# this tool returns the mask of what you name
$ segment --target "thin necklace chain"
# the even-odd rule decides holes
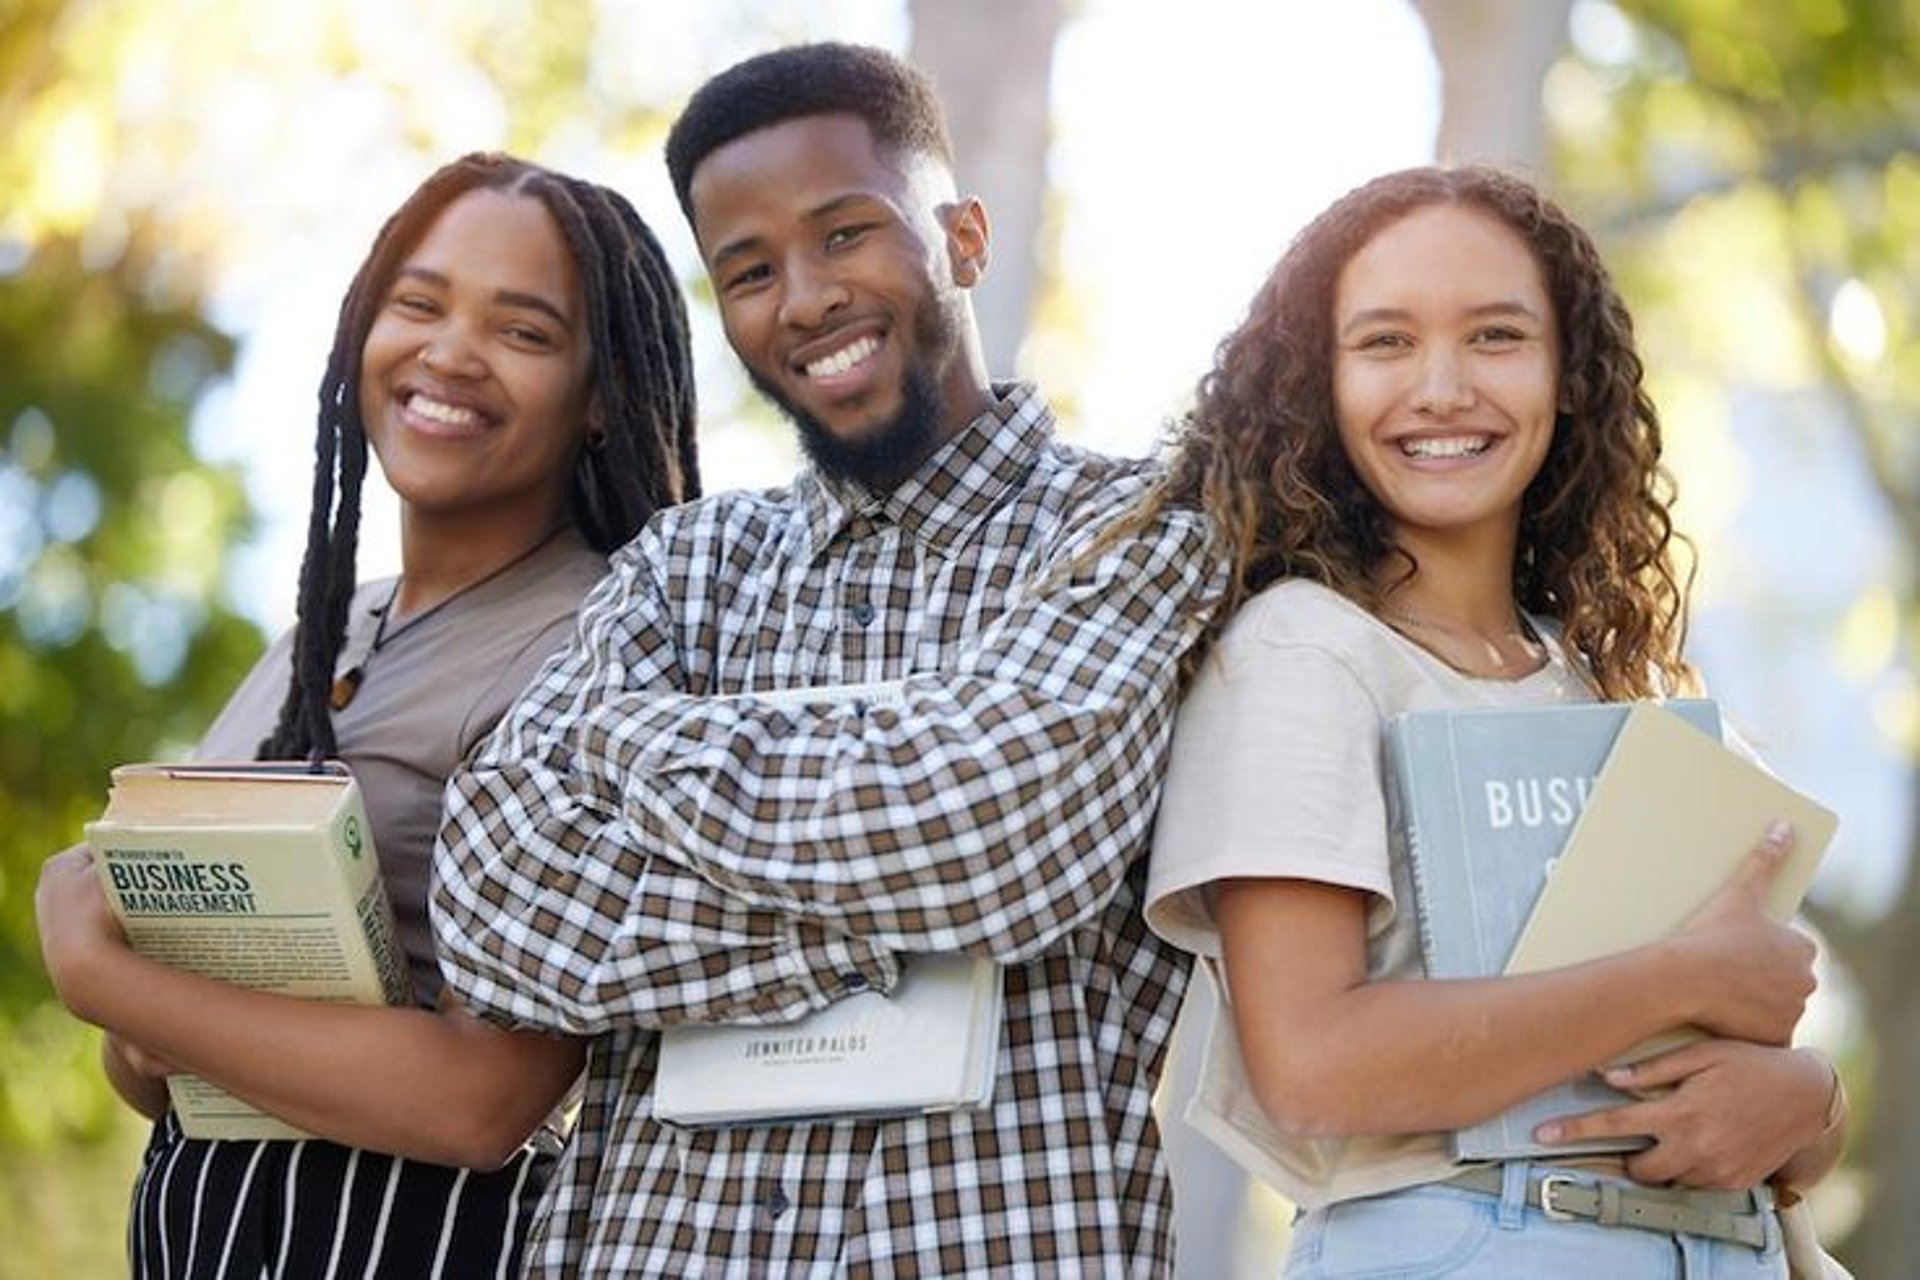
[[[366,669],[374,654],[466,595],[503,575],[533,556],[571,526],[563,523],[548,532],[514,557],[471,582],[463,585],[429,607],[415,614],[389,633],[388,627],[405,575],[396,578],[386,601],[378,610],[378,621],[366,654],[350,668],[335,678],[330,691],[329,705],[336,713],[349,705],[365,680]]]
[[[1514,627],[1493,637],[1479,632],[1436,621],[1408,611],[1401,607],[1382,603],[1377,610],[1384,617],[1398,620],[1406,624],[1462,639],[1474,639],[1490,645],[1505,639],[1518,639],[1528,644],[1540,644],[1540,638],[1536,630],[1521,611],[1516,610]]]
[[[1525,614],[1516,609],[1514,629],[1495,637],[1488,637],[1429,619],[1395,606],[1380,603],[1375,612],[1388,625],[1452,670],[1473,679],[1504,678],[1523,668],[1530,672],[1538,670],[1545,644]],[[1450,655],[1406,632],[1406,627],[1414,627],[1460,644],[1470,642],[1485,646],[1484,664],[1490,658],[1489,668],[1459,660],[1464,654]],[[1501,641],[1518,640],[1524,648],[1524,657],[1514,657],[1503,651]]]

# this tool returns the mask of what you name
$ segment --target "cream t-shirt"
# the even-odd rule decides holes
[[[1411,710],[1538,705],[1593,701],[1589,688],[1570,666],[1552,626],[1534,620],[1550,654],[1543,669],[1516,681],[1478,679],[1461,674],[1342,596],[1313,582],[1287,581],[1268,588],[1240,609],[1198,671],[1179,715],[1165,789],[1155,829],[1145,911],[1148,923],[1160,936],[1202,958],[1222,995],[1197,1093],[1187,1106],[1186,1118],[1240,1164],[1304,1209],[1446,1178],[1459,1170],[1447,1155],[1444,1133],[1305,1139],[1285,1136],[1267,1119],[1245,1074],[1219,960],[1222,945],[1210,908],[1210,885],[1231,877],[1289,877],[1351,887],[1369,894],[1367,961],[1371,981],[1423,976],[1409,870],[1389,853],[1382,730],[1392,716]]]

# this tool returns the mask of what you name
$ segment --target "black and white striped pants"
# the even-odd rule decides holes
[[[128,1230],[130,1271],[137,1280],[388,1278],[396,1279],[518,1277],[525,1238],[554,1163],[557,1143],[531,1144],[499,1171],[477,1172],[418,1162],[318,1141],[210,1141],[185,1138],[171,1111],[155,1125],[133,1193]]]

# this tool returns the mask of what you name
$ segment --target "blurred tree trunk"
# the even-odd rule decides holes
[[[989,214],[992,242],[990,269],[973,294],[990,371],[996,379],[1015,375],[1045,255],[1041,241],[1048,172],[1051,71],[1055,41],[1068,15],[1068,0],[911,0],[910,60],[932,75],[946,110],[960,189],[980,197]],[[1161,1126],[1176,1205],[1177,1275],[1199,1277],[1278,1273],[1281,1225],[1257,1221],[1248,1177],[1179,1116],[1197,1083],[1197,1069],[1215,1002],[1197,973],[1166,1062]]]
[[[1516,170],[1541,180],[1547,176],[1547,128],[1540,94],[1548,69],[1565,48],[1571,0],[1410,0],[1426,28],[1441,71],[1442,114],[1434,152],[1445,163],[1485,162]]]
[[[911,44],[908,57],[932,76],[947,111],[961,192],[979,196],[988,211],[992,239],[989,269],[973,293],[990,372],[996,378],[1014,377],[1018,353],[1027,331],[1042,256],[1040,242],[1050,136],[1049,100],[1054,43],[1066,16],[1067,0],[911,0]]]
[[[1869,1199],[1857,1226],[1846,1239],[1846,1256],[1860,1277],[1910,1275],[1920,1262],[1920,1213],[1915,1212],[1920,1182],[1920,1109],[1915,1108],[1916,1082],[1920,1080],[1920,986],[1913,975],[1920,972],[1920,827],[1911,834],[1905,872],[1894,903],[1863,936],[1853,968],[1863,987],[1873,1060],[1871,1106],[1856,1106],[1852,1138],[1870,1174]],[[1905,617],[1920,616],[1920,595],[1910,589],[1905,598]],[[1920,769],[1912,774],[1916,807],[1920,811]]]

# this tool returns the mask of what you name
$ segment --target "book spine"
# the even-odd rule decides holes
[[[357,788],[350,792],[332,826],[332,846],[336,863],[348,885],[365,950],[349,946],[356,969],[364,953],[373,984],[377,986],[386,1004],[405,1004],[411,1002],[410,979],[398,944],[397,925],[385,881],[370,851],[369,822],[361,795]]]
[[[1415,901],[1411,905],[1418,931],[1423,969],[1429,978],[1473,977],[1496,971],[1482,954],[1479,893],[1483,890],[1476,877],[1460,750],[1450,723],[1425,717],[1403,717],[1389,723],[1389,841],[1398,841],[1397,853],[1404,858]]]
[[[1423,963],[1432,977],[1431,959],[1437,948],[1432,912],[1427,908],[1432,890],[1426,866],[1425,831],[1428,825],[1419,810],[1419,789],[1413,783],[1414,773],[1413,750],[1405,720],[1390,721],[1386,731],[1386,759],[1385,777],[1390,849],[1404,860],[1414,892],[1415,902],[1401,907],[1413,909]]]
[[[367,938],[375,970],[385,1003],[397,1005],[409,1003],[411,998],[409,978],[398,947],[397,928],[384,880],[375,875],[356,907],[362,930]]]

